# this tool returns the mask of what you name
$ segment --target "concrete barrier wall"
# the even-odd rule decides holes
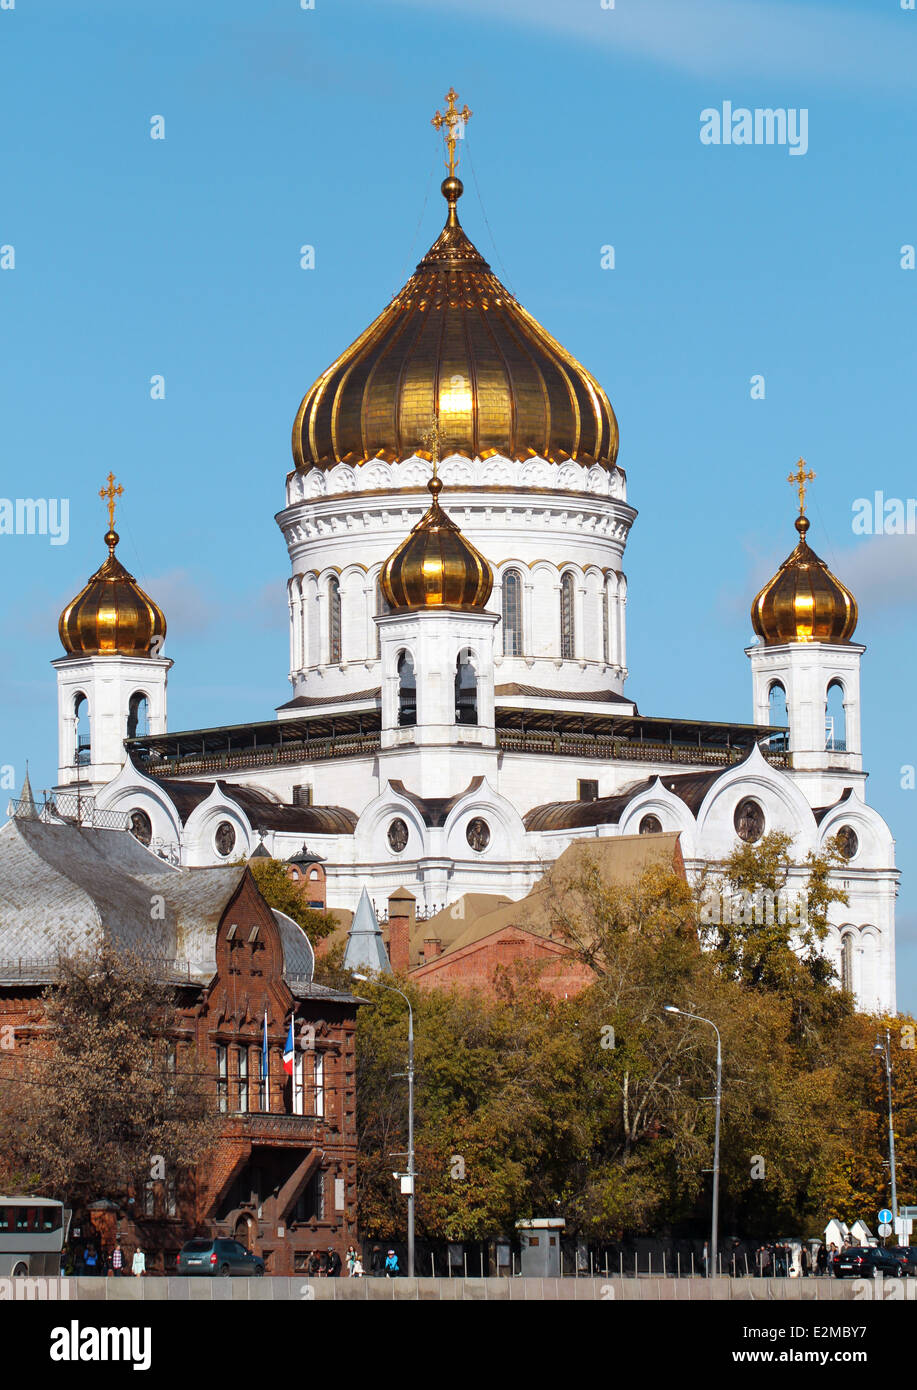
[[[137,1301],[246,1301],[277,1300],[312,1301],[462,1301],[466,1300],[541,1301],[791,1301],[917,1300],[917,1279],[839,1280],[832,1277],[794,1279],[633,1277],[540,1279],[530,1278],[362,1278],[308,1279],[301,1277],[227,1278],[170,1276],[137,1278],[65,1277],[57,1279],[0,1279],[0,1300]]]

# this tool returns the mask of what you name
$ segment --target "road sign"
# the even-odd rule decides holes
[[[884,1208],[878,1212],[878,1223],[887,1224],[891,1223],[893,1219],[893,1215],[890,1209]]]
[[[908,1219],[917,1219],[917,1206],[901,1206],[899,1209],[899,1214],[901,1218]]]
[[[892,1225],[883,1221],[878,1228],[878,1232],[881,1237],[888,1237],[892,1232]]]

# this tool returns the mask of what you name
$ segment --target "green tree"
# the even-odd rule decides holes
[[[298,924],[309,938],[313,946],[333,932],[337,925],[337,920],[331,912],[310,908],[305,901],[300,886],[291,880],[283,863],[275,859],[258,858],[246,861],[262,895],[270,907],[282,912]]]

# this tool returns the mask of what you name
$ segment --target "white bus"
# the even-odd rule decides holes
[[[60,1276],[61,1256],[68,1235],[71,1213],[61,1201],[31,1196],[0,1196],[0,1276],[16,1276],[37,1275]]]

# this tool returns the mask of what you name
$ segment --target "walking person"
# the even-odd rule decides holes
[[[333,1247],[329,1247],[327,1259],[327,1277],[339,1277],[341,1272],[342,1265],[340,1257],[338,1253]]]
[[[370,1272],[372,1277],[381,1277],[384,1272],[384,1267],[385,1261],[379,1246],[375,1245],[372,1251]]]
[[[86,1248],[84,1254],[84,1259],[85,1273],[88,1275],[97,1275],[99,1271],[98,1267],[99,1263],[98,1256],[94,1245],[90,1243]]]
[[[386,1277],[395,1277],[400,1274],[400,1270],[397,1256],[394,1250],[390,1248],[386,1258],[384,1268]]]
[[[111,1258],[111,1272],[114,1277],[123,1277],[125,1270],[124,1254],[119,1239],[115,1244]]]
[[[307,1264],[307,1273],[310,1278],[318,1277],[320,1273],[320,1261],[317,1251],[312,1251],[309,1256]]]
[[[346,1253],[345,1260],[347,1267],[348,1276],[352,1276],[355,1263],[357,1262],[358,1256],[355,1248],[351,1244],[348,1248]]]
[[[819,1244],[816,1256],[816,1272],[818,1276],[824,1276],[827,1270],[827,1252],[823,1242]]]
[[[133,1255],[132,1264],[132,1275],[138,1277],[142,1276],[146,1274],[146,1264],[144,1251],[138,1246]]]

